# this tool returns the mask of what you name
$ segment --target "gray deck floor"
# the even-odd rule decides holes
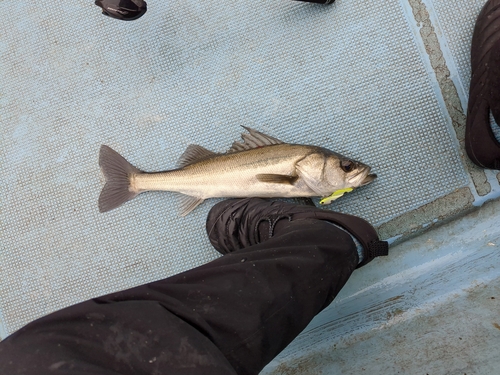
[[[0,36],[0,270],[0,337],[4,337],[39,316],[86,299],[168,276],[204,263],[218,256],[205,237],[204,220],[215,200],[209,200],[186,217],[178,217],[178,202],[172,193],[146,193],[110,213],[99,214],[96,202],[104,182],[96,162],[101,143],[113,147],[141,170],[154,171],[172,169],[183,150],[192,142],[222,153],[237,139],[246,125],[291,143],[316,144],[368,163],[379,176],[376,182],[347,195],[327,208],[363,216],[377,226],[382,237],[392,242],[405,240],[445,220],[459,216],[500,195],[500,173],[480,170],[464,158],[463,144],[469,75],[469,51],[474,21],[485,0],[338,0],[329,7],[285,0],[224,2],[197,0],[149,1],[146,16],[134,22],[122,22],[101,16],[91,0],[46,4],[24,1],[3,0],[0,4],[3,21]],[[392,267],[404,271],[408,264],[383,263],[370,271],[381,277]],[[500,126],[494,129],[500,140]]]

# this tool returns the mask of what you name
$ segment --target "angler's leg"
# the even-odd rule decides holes
[[[310,211],[316,208],[292,209],[293,205],[275,205],[259,200],[238,200],[214,207],[207,223],[210,239],[218,250],[229,254],[205,265],[170,278],[92,300],[62,310],[32,323],[0,343],[0,373],[17,374],[135,374],[256,374],[294,338],[318,312],[330,303],[358,264],[358,253],[350,235],[321,219],[323,212]],[[368,249],[372,243],[381,245],[369,224],[359,219],[332,213],[328,220],[339,224],[339,217],[344,220],[343,227],[359,226],[356,236],[366,249],[363,254],[367,261],[380,254]],[[229,242],[252,246],[242,249],[222,245],[221,235]],[[255,230],[261,243],[253,245]]]
[[[358,255],[353,241],[349,234],[323,221],[309,219],[289,223],[274,237],[260,244],[235,251],[205,265],[161,281],[97,299],[98,303],[117,304],[127,301],[154,301],[199,331],[203,337],[214,343],[239,375],[256,374],[292,341],[302,331],[315,315],[330,303],[343,286],[358,264]],[[163,321],[157,321],[155,331],[160,332],[165,329]]]

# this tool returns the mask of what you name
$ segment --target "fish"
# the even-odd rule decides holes
[[[168,191],[178,193],[180,200],[180,216],[186,216],[207,198],[244,198],[249,197],[272,198],[294,198],[329,197],[334,193],[343,189],[352,189],[369,184],[378,176],[371,173],[371,167],[322,147],[310,145],[290,144],[248,127],[242,127],[248,132],[241,135],[243,142],[234,142],[226,153],[216,153],[198,145],[189,145],[178,161],[176,169],[153,173],[141,171],[107,145],[102,145],[99,154],[99,164],[106,181],[98,200],[99,212],[106,212],[116,208],[140,194],[149,191]],[[334,200],[329,198],[324,201],[329,204]]]

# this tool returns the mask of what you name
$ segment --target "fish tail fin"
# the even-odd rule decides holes
[[[111,210],[134,198],[139,193],[130,190],[130,179],[131,175],[143,173],[131,164],[118,153],[106,145],[102,145],[100,149],[99,158],[99,164],[106,180],[105,186],[103,188],[99,197],[98,206],[100,212],[106,212]]]

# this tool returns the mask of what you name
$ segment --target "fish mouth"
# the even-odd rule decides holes
[[[375,174],[367,174],[363,180],[362,179],[361,186],[364,186],[374,181],[377,177],[377,175]]]
[[[358,187],[367,185],[374,181],[377,177],[377,175],[373,173],[369,173],[371,172],[371,168],[369,167],[365,167],[365,168],[361,170],[349,179],[351,181],[349,181],[353,186],[354,187]]]

